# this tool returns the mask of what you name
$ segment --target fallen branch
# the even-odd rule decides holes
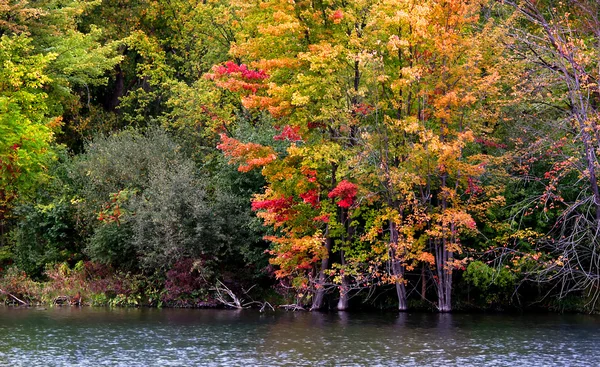
[[[5,294],[9,296],[20,303],[24,305],[28,305],[30,304],[18,298],[12,294],[1,289],[0,288],[0,293],[1,293]]]
[[[212,289],[216,291],[216,300],[229,307],[240,309],[247,308],[242,305],[243,300],[239,298],[224,284],[218,279],[216,286]]]
[[[306,309],[300,305],[298,304],[289,304],[285,305],[280,305],[279,308],[282,308],[286,310],[287,311],[305,311]]]
[[[229,289],[224,283],[218,280],[216,285],[213,289],[216,293],[216,300],[228,307],[239,309],[245,309],[249,308],[254,304],[261,305],[260,312],[264,312],[268,307],[273,311],[275,311],[274,307],[268,302],[261,302],[252,300],[248,293],[254,286],[254,285],[247,290],[243,290],[246,295],[251,299],[247,303],[243,298],[236,296],[234,292]]]
[[[268,306],[272,311],[275,311],[274,307],[268,302],[264,302],[260,310],[260,312],[264,312],[266,307]]]

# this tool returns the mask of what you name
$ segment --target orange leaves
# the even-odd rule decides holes
[[[421,252],[416,259],[422,262],[427,263],[431,265],[435,264],[435,260],[434,255],[428,252]]]
[[[237,163],[241,165],[237,168],[241,172],[248,172],[255,168],[262,167],[276,160],[277,157],[273,149],[273,148],[254,143],[243,143],[233,138],[228,137],[224,134],[220,134],[221,144],[217,145],[218,149],[222,150],[225,155],[230,158],[230,163]]]
[[[337,9],[337,10],[333,12],[329,15],[329,19],[335,24],[339,24],[344,17],[344,13],[341,9]]]

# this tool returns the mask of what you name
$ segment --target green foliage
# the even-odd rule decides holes
[[[498,304],[498,303],[507,305],[511,303],[512,293],[516,285],[517,277],[510,269],[503,267],[496,269],[489,266],[481,261],[477,260],[469,263],[466,270],[463,275],[464,280],[469,284],[476,288],[475,294],[487,305]]]
[[[76,207],[77,203],[72,190],[72,184],[69,180],[67,173],[71,166],[71,159],[63,149],[57,149],[56,154],[59,159],[53,162],[48,168],[48,175],[52,178],[43,184],[39,183],[35,196],[16,201],[13,213],[16,223],[10,235],[15,264],[26,272],[31,277],[38,278],[42,275],[46,265],[67,261],[72,264],[81,259],[82,229],[78,223]]]
[[[80,249],[76,247],[79,243],[74,220],[75,212],[71,203],[63,199],[46,205],[40,204],[22,204],[15,211],[15,215],[19,216],[19,221],[12,235],[14,243],[13,250],[15,264],[33,278],[41,276],[46,264],[67,261],[74,261],[81,257]]]
[[[505,289],[514,286],[515,282],[515,275],[506,268],[494,269],[480,261],[472,261],[467,267],[464,277],[466,281],[483,291],[487,290],[491,287],[497,287],[501,289]]]
[[[85,252],[94,260],[128,269],[166,270],[179,259],[206,257],[215,258],[218,262],[232,259],[257,258],[256,250],[250,250],[258,237],[246,223],[250,223],[250,212],[247,199],[232,190],[234,184],[224,175],[216,179],[199,173],[193,161],[182,154],[179,146],[162,129],[152,128],[144,132],[129,130],[107,137],[99,137],[89,144],[85,153],[76,159],[74,177],[79,186],[81,215],[86,217],[92,234]]]
[[[48,110],[45,101],[47,97],[43,87],[51,80],[46,71],[49,62],[55,58],[54,54],[42,55],[34,53],[30,38],[23,36],[9,36],[3,35],[0,39],[0,71],[0,208],[5,207],[13,199],[20,195],[31,194],[37,185],[47,179],[46,168],[53,156],[50,146],[52,139],[52,124],[47,114]]]

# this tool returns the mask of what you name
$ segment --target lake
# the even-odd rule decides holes
[[[173,309],[52,308],[47,310],[0,308],[0,365],[29,366],[314,366],[600,366],[600,318],[596,316],[543,314],[539,315],[387,313],[333,313],[275,312]]]

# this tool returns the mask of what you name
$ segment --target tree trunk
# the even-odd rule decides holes
[[[443,312],[451,312],[451,299],[452,277],[452,269],[447,265],[449,259],[453,254],[447,250],[445,239],[435,240],[436,260],[436,268],[438,280],[437,281],[438,305],[438,311]]]
[[[326,240],[325,245],[328,255],[328,257],[322,260],[319,274],[317,280],[315,293],[310,311],[314,311],[322,309],[323,307],[325,292],[325,286],[324,288],[326,277],[325,272],[328,268],[329,264],[329,257],[332,246],[333,240],[328,237],[329,228],[327,228],[326,233]]]
[[[342,283],[339,290],[339,300],[337,306],[337,311],[344,311],[348,309],[348,302],[349,296],[348,298],[349,289],[347,277],[344,275],[342,275]],[[345,265],[345,261],[344,252],[342,249],[340,252],[342,269]]]
[[[117,65],[116,68],[115,85],[112,93],[108,101],[107,106],[108,111],[115,111],[120,103],[120,99],[124,94],[124,85],[125,77],[120,65]]]
[[[392,274],[396,280],[395,284],[398,301],[398,311],[407,311],[407,305],[406,288],[404,278],[405,269],[398,257],[398,230],[396,224],[391,220],[389,225],[390,235],[390,252],[391,270]]]
[[[426,300],[426,293],[427,289],[426,284],[426,277],[425,264],[422,264],[421,269],[421,300],[424,301]]]

